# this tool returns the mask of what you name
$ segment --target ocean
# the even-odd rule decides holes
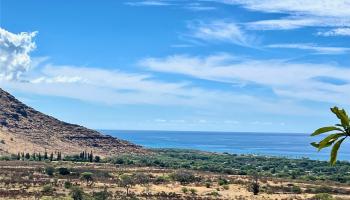
[[[317,142],[323,137],[311,137],[307,134],[295,133],[254,133],[232,132],[203,132],[181,131],[148,131],[114,130],[102,130],[101,132],[108,135],[129,141],[148,148],[171,148],[192,149],[213,152],[224,152],[238,154],[251,154],[273,156],[279,156],[291,158],[302,158],[304,157],[317,160],[328,160],[330,152],[329,148],[319,152],[309,144],[312,142]],[[350,142],[348,141],[343,143],[338,156],[339,160],[345,160],[350,161]]]

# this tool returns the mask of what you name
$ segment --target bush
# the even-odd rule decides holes
[[[50,176],[53,176],[55,169],[55,168],[51,166],[47,166],[45,169],[45,173]]]
[[[294,186],[296,185],[292,186],[291,191],[292,193],[301,194],[302,192],[301,188],[298,186]]]
[[[229,181],[227,180],[228,179],[220,178],[218,182],[218,183],[220,186],[229,184]]]
[[[43,194],[48,195],[52,194],[53,192],[54,191],[52,186],[50,185],[47,185],[43,186],[43,187],[41,191]]]
[[[106,188],[102,191],[98,192],[94,192],[93,195],[94,200],[107,200],[113,195],[107,191],[107,188]]]
[[[64,184],[64,186],[66,189],[70,189],[72,187],[72,183],[68,181],[67,180]]]
[[[180,182],[182,184],[186,184],[191,183],[196,181],[196,178],[193,173],[185,171],[180,171],[176,172],[172,174],[171,173],[171,178],[176,181]]]
[[[169,182],[169,178],[165,176],[159,176],[155,178],[154,183],[157,184],[161,184]]]
[[[192,195],[196,195],[197,194],[197,190],[193,188],[192,188],[189,190]]]
[[[84,194],[83,190],[79,187],[75,186],[76,187],[72,187],[71,190],[70,194],[73,199],[74,200],[83,200],[84,198]]]
[[[205,185],[206,188],[210,188],[211,187],[211,183],[210,182],[206,182]]]
[[[223,188],[225,190],[229,190],[229,185],[224,185]]]
[[[70,170],[68,168],[62,167],[58,169],[59,174],[62,175],[69,175],[70,174]]]
[[[184,187],[180,189],[182,190],[181,191],[186,194],[188,193],[188,188]]]
[[[321,194],[317,194],[309,199],[310,200],[333,200],[333,199],[332,195],[325,193],[319,193]]]
[[[208,194],[209,195],[216,197],[220,196],[220,195],[217,191],[213,191]]]
[[[330,187],[326,186],[322,186],[315,188],[315,193],[322,193],[320,194],[325,193],[330,193],[334,190]]]
[[[89,172],[84,172],[82,173],[80,178],[83,180],[85,180],[87,185],[91,185],[93,182],[93,173]]]
[[[249,191],[251,191],[254,195],[258,195],[260,191],[259,175],[258,174],[254,174],[256,175],[253,175],[253,179],[249,186]]]

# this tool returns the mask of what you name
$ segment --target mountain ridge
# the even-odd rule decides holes
[[[147,151],[140,146],[115,138],[111,136],[101,134],[98,131],[89,129],[82,126],[65,122],[48,115],[42,113],[26,105],[18,100],[13,96],[0,88],[0,154],[16,154],[19,152],[28,152],[59,151],[67,155],[77,154],[84,150],[88,151],[92,151],[102,156],[110,156],[121,153],[144,153]]]

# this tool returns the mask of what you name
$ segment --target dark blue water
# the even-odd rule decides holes
[[[119,138],[124,139],[143,146],[151,148],[171,148],[194,149],[213,152],[224,152],[240,154],[253,154],[264,155],[281,156],[295,158],[307,157],[311,159],[324,160],[328,160],[330,151],[326,149],[319,152],[309,144],[312,142],[318,141],[323,137],[311,137],[307,134],[287,133],[244,133],[234,132],[230,133],[226,132],[207,132],[163,131],[132,131],[102,130],[103,133]],[[343,145],[339,152],[339,160],[350,160],[350,143],[348,141],[343,143]]]

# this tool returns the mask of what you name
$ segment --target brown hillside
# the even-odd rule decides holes
[[[121,153],[143,153],[146,151],[139,146],[138,146],[123,140],[118,139],[110,136],[106,136],[96,131],[77,125],[64,122],[37,111],[32,108],[27,106],[8,93],[0,89],[0,154],[3,154],[23,152],[44,152],[46,148],[49,151],[60,151],[64,154],[77,154],[84,150],[90,151],[91,150],[97,154],[103,156],[109,156]]]

